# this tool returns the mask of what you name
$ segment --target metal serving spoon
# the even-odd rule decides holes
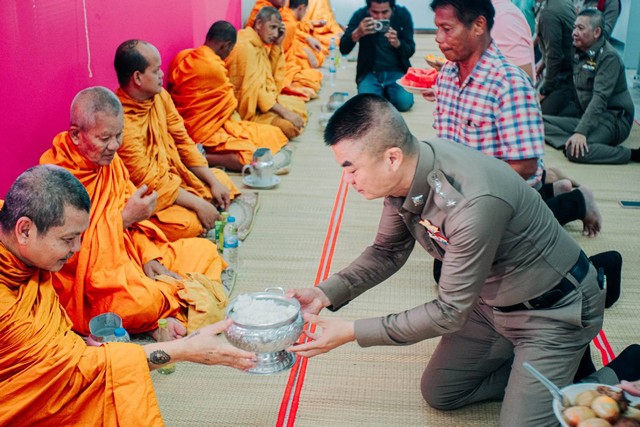
[[[539,381],[544,384],[552,394],[561,404],[563,408],[571,406],[571,402],[567,396],[550,380],[544,375],[527,362],[523,362],[523,367],[530,371]]]

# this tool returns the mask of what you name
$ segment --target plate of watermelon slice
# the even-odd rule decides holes
[[[404,76],[396,81],[401,86],[407,91],[413,94],[421,94],[435,85],[438,73],[435,69],[423,69],[412,67],[410,67]]]

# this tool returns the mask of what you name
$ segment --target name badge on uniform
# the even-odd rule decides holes
[[[447,246],[449,242],[448,240],[437,226],[433,225],[429,220],[425,219],[418,222],[425,227],[430,238]]]

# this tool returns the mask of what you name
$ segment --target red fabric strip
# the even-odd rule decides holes
[[[314,284],[315,286],[324,280],[329,276],[330,269],[344,211],[345,204],[348,193],[348,186],[344,180],[344,172],[335,199],[322,251]],[[282,398],[277,420],[276,427],[293,427],[294,425],[308,362],[308,358],[299,358],[291,369],[288,381]],[[307,325],[311,333],[315,331],[315,325]],[[298,342],[306,342],[306,338],[303,334]]]

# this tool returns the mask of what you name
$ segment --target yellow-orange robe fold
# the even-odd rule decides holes
[[[0,406],[0,426],[44,425],[53,426],[163,426],[144,351],[140,345],[126,343],[109,343],[100,347],[88,347],[82,339],[72,331],[72,324],[62,308],[51,282],[50,273],[26,265],[19,260],[0,243],[0,395],[2,399]]]
[[[272,124],[282,128],[279,124],[282,120],[276,113],[269,111],[277,102],[287,109],[300,115],[306,124],[307,112],[304,101],[296,97],[279,94],[283,88],[285,73],[285,63],[281,47],[276,45],[268,46],[263,43],[259,35],[251,28],[246,28],[239,31],[236,45],[232,52],[225,60],[225,64],[229,72],[229,78],[234,87],[234,91],[238,104],[238,111],[243,120]],[[287,130],[283,129],[284,133],[288,135]]]
[[[125,166],[117,154],[109,166],[97,166],[79,154],[68,133],[64,132],[55,137],[52,148],[46,151],[40,158],[40,164],[56,164],[70,171],[86,188],[91,200],[90,225],[83,235],[80,251],[70,258],[60,271],[53,274],[52,283],[76,331],[87,336],[89,332],[88,324],[91,318],[99,314],[110,311],[123,318],[123,326],[131,333],[140,333],[155,329],[159,318],[171,316],[186,324],[185,303],[176,295],[180,288],[154,280],[144,275],[143,264],[157,258],[166,268],[183,276],[191,272],[204,274],[212,280],[220,280],[222,270],[226,265],[219,255],[214,244],[206,239],[198,238],[183,239],[170,243],[163,232],[149,221],[141,221],[124,230],[122,212],[125,202],[135,190]]]
[[[178,111],[183,118],[188,134],[198,143],[206,148],[222,154],[232,152],[237,152],[243,165],[251,162],[253,153],[258,147],[270,148],[273,153],[277,153],[289,140],[278,127],[242,120],[236,110],[238,104],[223,61],[209,46],[202,46],[195,49],[187,49],[180,52],[171,62],[168,80],[169,91]]]
[[[212,200],[211,189],[192,172],[189,167],[208,166],[207,161],[199,151],[196,144],[189,135],[169,93],[165,90],[146,101],[135,101],[120,88],[116,92],[123,106],[125,122],[122,145],[117,152],[130,173],[131,181],[138,187],[144,184],[153,186],[158,193],[158,199],[155,212],[150,221],[157,225],[171,241],[183,238],[201,236],[205,230],[196,213],[189,209],[175,204],[179,187],[208,201]],[[226,173],[219,169],[210,168],[216,178],[229,189],[232,199],[240,193]]]

